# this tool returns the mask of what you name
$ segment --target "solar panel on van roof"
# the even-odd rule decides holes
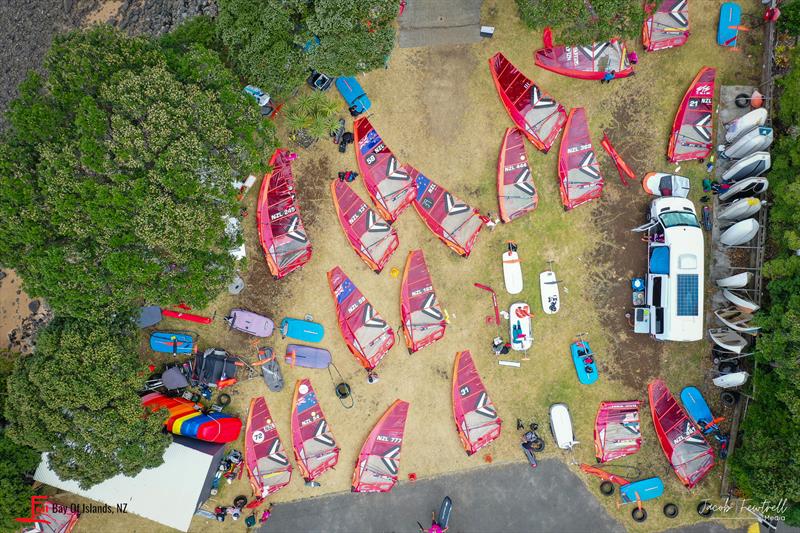
[[[677,316],[698,316],[698,303],[699,293],[698,289],[699,275],[695,274],[677,274]]]

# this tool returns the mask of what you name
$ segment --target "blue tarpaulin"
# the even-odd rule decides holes
[[[669,270],[670,259],[669,256],[669,247],[665,246],[651,247],[650,256],[650,273],[655,274],[662,274],[669,275]]]

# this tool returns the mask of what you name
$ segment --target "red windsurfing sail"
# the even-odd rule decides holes
[[[562,202],[566,210],[572,209],[584,203],[601,196],[604,182],[594,148],[592,144],[584,108],[573,108],[570,112],[561,142],[559,154],[559,167],[560,189]]]
[[[642,30],[642,39],[644,48],[648,51],[655,51],[667,48],[682,46],[689,38],[689,23],[688,0],[663,0],[657,8],[655,2],[646,6],[647,16],[644,22]]]
[[[453,381],[453,408],[455,421],[461,442],[469,456],[473,454],[500,436],[502,421],[498,416],[494,406],[476,369],[470,351],[463,351],[456,354],[454,366]]]
[[[535,64],[542,68],[568,77],[591,80],[598,80],[603,79],[605,72],[614,71],[614,78],[622,78],[630,76],[633,71],[633,67],[629,62],[627,56],[627,49],[625,43],[617,39],[611,39],[610,41],[596,42],[589,45],[580,45],[576,46],[558,45],[540,49],[534,52]]]
[[[304,228],[296,200],[296,189],[290,163],[297,156],[278,148],[271,157],[272,172],[263,178],[257,205],[256,217],[259,239],[272,275],[278,279],[303,266],[310,260],[312,252],[311,245]]]
[[[335,179],[331,181],[331,190],[339,221],[344,232],[353,249],[374,272],[380,273],[398,246],[399,242],[396,230],[389,225],[381,216],[371,209],[352,189],[348,184],[341,180]]]
[[[714,451],[680,405],[676,401],[670,391],[662,380],[654,380],[648,385],[649,401],[654,425],[663,451],[678,477],[685,486],[690,489],[697,485],[708,473],[714,466]]]
[[[639,407],[641,402],[637,401],[609,402],[602,402],[596,416],[594,434],[595,449],[598,462],[602,463],[636,453],[640,449],[641,443],[641,437]]]
[[[395,343],[395,335],[392,329],[342,270],[337,266],[327,273],[330,289],[335,301],[338,325],[344,339],[350,351],[368,371],[372,371]]]
[[[276,426],[264,398],[259,396],[251,399],[245,434],[245,451],[244,456],[251,487],[257,500],[263,499],[279,490],[288,484],[291,478],[292,468],[280,439]]]
[[[386,411],[370,433],[359,454],[353,476],[352,487],[352,492],[389,492],[398,481],[399,461],[408,411],[409,403],[398,399]]]
[[[566,113],[564,107],[548,94],[526,77],[501,53],[497,53],[489,61],[490,69],[499,95],[512,120],[517,126],[528,138],[536,148],[545,153],[549,151],[566,121]]]
[[[434,290],[430,274],[422,250],[413,250],[409,252],[404,271],[401,288],[401,313],[404,337],[409,353],[413,353],[442,338],[445,334],[446,324],[444,313]]]
[[[716,68],[702,67],[684,96],[674,120],[667,156],[670,162],[675,162],[696,159],[703,159],[709,155],[713,147],[712,137],[713,127],[713,102]]]
[[[523,134],[518,128],[507,128],[499,153],[497,171],[497,182],[500,218],[503,222],[507,223],[535,209],[538,203],[538,195],[535,188],[525,149]]]
[[[483,224],[478,211],[467,205],[421,173],[416,173],[415,182],[417,192],[413,205],[427,227],[445,244],[461,256],[468,257]]]
[[[410,204],[415,194],[413,178],[409,174],[410,166],[400,166],[396,158],[366,117],[360,117],[354,121],[354,130],[355,152],[358,166],[368,192],[378,211],[384,219],[390,223],[394,222],[399,216]]]
[[[340,451],[327,423],[326,419],[309,379],[297,380],[293,398],[291,416],[292,440],[296,461],[306,482],[312,481],[337,464]]]

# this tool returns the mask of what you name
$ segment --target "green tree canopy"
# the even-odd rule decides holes
[[[17,443],[49,454],[50,465],[61,478],[78,480],[82,487],[90,486],[121,473],[132,477],[143,469],[158,466],[172,438],[162,432],[163,416],[145,416],[136,391],[141,386],[142,378],[136,356],[137,336],[112,326],[95,324],[73,319],[56,319],[39,334],[36,351],[32,355],[21,357],[8,381],[8,397],[5,408],[5,415],[10,424],[6,430],[8,437]]]
[[[46,76],[31,75],[20,89],[20,97],[9,106],[9,128],[0,143],[0,263],[18,270],[30,295],[44,297],[59,315],[95,319],[120,313],[142,301],[165,305],[183,300],[202,307],[228,282],[234,265],[227,252],[233,245],[225,235],[223,216],[237,212],[231,180],[265,168],[266,144],[273,144],[275,135],[215,52],[191,42],[191,35],[174,37],[162,43],[140,38],[129,38],[105,26],[56,38],[45,60]]]
[[[219,34],[236,69],[247,81],[279,97],[285,97],[302,84],[312,68],[333,76],[356,74],[383,66],[393,47],[395,34],[393,23],[399,8],[399,0],[220,0],[217,22]]]
[[[13,362],[14,358],[11,353],[0,351],[0,531],[16,531],[19,527],[19,522],[13,520],[18,517],[28,516],[30,511],[30,498],[34,493],[32,486],[26,482],[25,476],[33,472],[38,464],[41,455],[29,446],[21,446],[9,439],[5,432],[4,408],[6,397],[6,380],[13,370]]]
[[[800,162],[800,141],[796,125],[800,122],[800,52],[794,52],[792,59],[792,70],[780,82],[782,93],[778,103],[777,124],[780,135],[772,150],[772,169],[769,175],[771,198],[769,235],[773,257],[765,263],[762,273],[768,281],[767,288],[768,303],[755,317],[762,329],[756,343],[755,356],[759,363],[754,373],[755,399],[750,405],[743,425],[742,447],[733,455],[733,473],[737,484],[751,499],[775,501],[786,497],[792,506],[786,522],[800,526],[800,464],[797,460],[800,455],[800,383],[800,261],[796,251],[800,248],[800,180],[796,174]]]
[[[546,26],[552,26],[558,37],[558,42],[566,44],[587,44],[593,41],[607,40],[614,37],[633,38],[639,35],[644,17],[642,3],[623,0],[516,0],[521,19],[531,28],[542,29]]]

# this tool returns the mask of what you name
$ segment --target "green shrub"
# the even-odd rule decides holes
[[[639,35],[644,18],[642,3],[628,0],[516,0],[520,16],[528,27],[542,30],[546,26],[552,27],[558,43],[571,44],[587,44],[593,41],[603,41],[613,37],[634,38]]]

